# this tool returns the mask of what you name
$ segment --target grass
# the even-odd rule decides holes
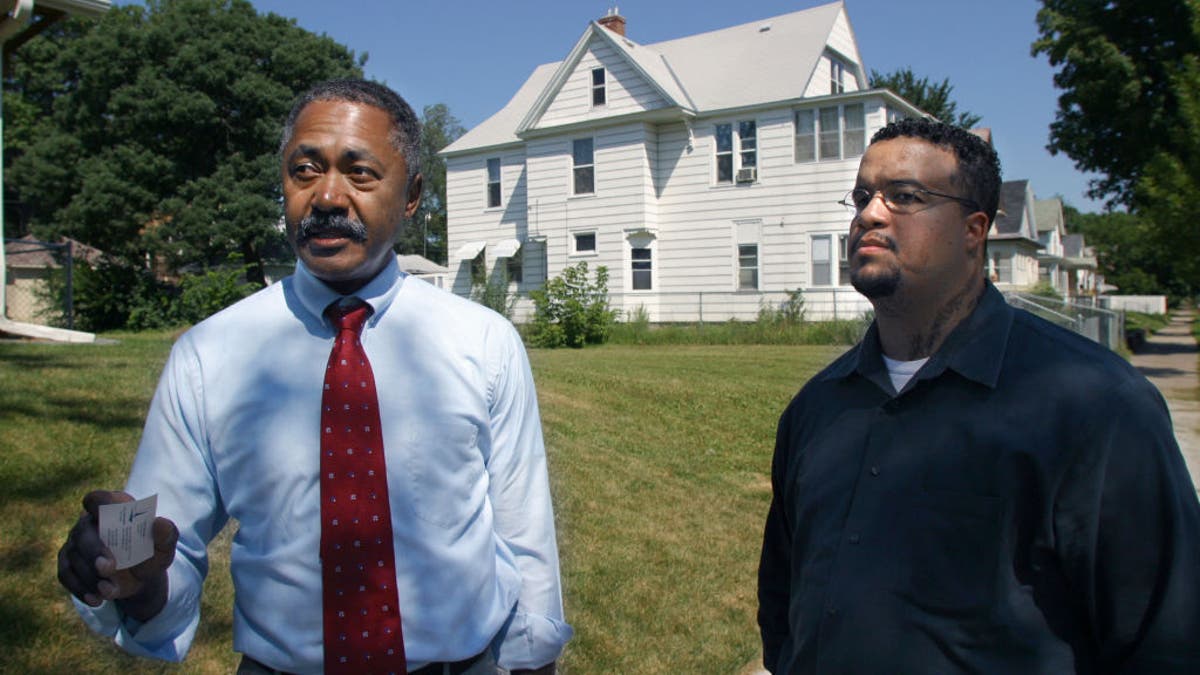
[[[562,660],[563,673],[733,673],[757,656],[755,574],[762,521],[769,496],[768,472],[775,421],[789,398],[809,376],[845,348],[793,346],[691,346],[636,347],[616,345],[584,350],[531,351],[539,391],[558,521],[566,610],[577,631]],[[152,391],[170,345],[169,333],[119,335],[119,345],[74,346],[2,343],[0,351],[0,484],[5,485],[0,501],[0,595],[1,673],[230,673],[238,660],[231,647],[232,590],[228,578],[228,532],[214,543],[199,635],[185,665],[174,665],[131,658],[85,629],[56,581],[55,555],[79,508],[79,499],[90,489],[122,485]]]
[[[1125,313],[1125,326],[1126,330],[1139,329],[1143,329],[1148,333],[1154,333],[1169,325],[1171,317],[1167,314],[1155,314],[1127,311]]]

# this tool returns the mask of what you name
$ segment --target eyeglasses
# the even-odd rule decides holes
[[[965,205],[976,211],[981,210],[977,202],[973,200],[900,183],[889,185],[877,191],[873,191],[863,188],[856,188],[847,193],[838,203],[844,206],[853,215],[858,215],[867,207],[876,194],[881,194],[886,209],[897,214],[911,214],[936,206],[927,197],[939,197],[955,201]]]

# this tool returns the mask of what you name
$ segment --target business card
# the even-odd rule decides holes
[[[157,494],[145,498],[130,502],[101,505],[99,509],[99,533],[103,542],[114,555],[117,569],[126,569],[150,558],[154,553],[152,527],[156,516]]]

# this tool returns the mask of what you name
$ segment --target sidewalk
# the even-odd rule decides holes
[[[1170,326],[1148,337],[1146,343],[1130,360],[1162,393],[1167,402],[1171,415],[1177,440],[1190,470],[1194,484],[1200,487],[1200,378],[1197,371],[1199,349],[1192,335],[1192,327],[1196,316],[1190,310],[1172,315]]]
[[[1168,327],[1148,337],[1146,343],[1130,360],[1162,393],[1168,404],[1177,440],[1190,470],[1193,482],[1200,493],[1200,376],[1197,368],[1200,349],[1192,335],[1193,313],[1189,311],[1174,314]],[[757,660],[741,668],[736,675],[769,675],[761,666]]]

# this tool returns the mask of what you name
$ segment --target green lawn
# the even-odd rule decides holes
[[[561,662],[566,673],[732,673],[758,655],[754,595],[759,536],[769,494],[768,471],[775,420],[789,398],[808,377],[845,348],[769,346],[610,346],[601,348],[530,352],[541,402],[558,521],[567,614],[577,633]],[[78,515],[80,496],[94,487],[119,487],[129,466],[145,410],[170,343],[169,334],[119,335],[119,345],[77,346],[0,343],[0,525],[0,650],[0,673],[180,672],[229,673],[238,659],[230,647],[231,590],[227,575],[228,537],[223,535],[213,547],[213,570],[207,586],[200,634],[185,666],[169,666],[130,658],[86,632],[55,580],[55,554],[67,529]]]

